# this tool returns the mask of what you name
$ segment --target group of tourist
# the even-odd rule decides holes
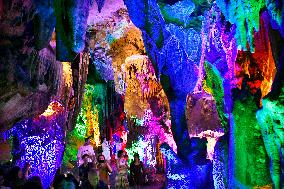
[[[127,156],[124,151],[120,150],[118,153],[118,158],[116,163],[117,167],[117,172],[115,180],[115,188],[129,188],[129,182],[130,182],[131,185],[135,186],[135,188],[139,188],[144,184],[145,180],[144,181],[145,175],[144,167],[142,161],[140,161],[138,153],[134,154],[134,160],[131,162],[130,167],[128,166],[127,161]],[[130,175],[128,175],[128,170],[130,170]],[[128,180],[129,177],[129,181]]]
[[[83,162],[83,164],[79,166],[79,175],[80,185],[82,189],[100,188],[104,189],[105,188],[110,188],[109,177],[109,173],[111,173],[112,169],[108,162],[106,162],[104,155],[100,154],[97,159],[97,163],[96,164],[93,158],[93,162],[89,162],[90,157],[87,153],[82,156]]]
[[[105,154],[109,154],[103,151],[101,154],[100,152],[96,159],[95,154],[93,148],[90,144],[89,138],[88,140],[87,138],[85,144],[79,148],[78,152],[79,174],[80,185],[82,189],[89,189],[96,188],[105,189],[103,188],[109,189],[111,185],[109,175],[113,172],[113,168],[111,167],[109,159],[106,159]],[[134,155],[134,160],[129,167],[127,162],[128,160],[128,156],[125,151],[118,147],[116,153],[115,169],[115,188],[120,189],[125,189],[129,188],[129,185],[133,185],[136,188],[140,188],[140,186],[144,184],[144,170],[143,163],[140,161],[138,153]],[[102,146],[106,145],[107,141],[104,139]],[[130,174],[127,173],[130,171]]]
[[[134,161],[128,167],[128,156],[125,151],[118,149],[116,158],[113,164],[105,158],[104,154],[100,153],[96,156],[89,138],[87,138],[84,144],[79,148],[78,153],[79,177],[76,177],[70,173],[66,174],[62,174],[59,169],[57,172],[50,188],[57,189],[108,189],[112,188],[121,189],[129,189],[131,184],[135,188],[140,188],[140,186],[144,184],[144,170],[143,163],[140,161],[138,153],[134,155]],[[43,189],[43,185],[40,176],[35,176],[29,177],[30,169],[30,165],[27,163],[23,169],[17,166],[13,167],[8,174],[4,174],[3,170],[0,170],[0,189]],[[115,182],[111,188],[110,176],[112,173],[115,178]]]
[[[42,186],[41,178],[38,176],[33,176],[29,178],[28,177],[30,170],[30,166],[27,162],[22,170],[19,166],[15,166],[11,168],[8,172],[8,174],[5,174],[5,170],[4,169],[0,169],[0,189],[43,189],[43,184]]]

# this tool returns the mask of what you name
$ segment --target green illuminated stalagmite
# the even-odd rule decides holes
[[[94,127],[93,129],[94,124],[99,124],[101,127],[104,123],[103,116],[103,112],[105,108],[105,104],[104,103],[106,95],[106,89],[104,84],[98,83],[94,85],[88,84],[85,85],[85,89],[84,94],[82,107],[78,117],[77,118],[75,129],[71,132],[67,134],[67,141],[66,148],[63,159],[63,163],[68,166],[68,162],[77,161],[77,151],[79,146],[83,144],[85,137],[89,136],[93,136],[91,142],[95,143],[96,137],[94,133]],[[98,123],[94,123],[95,119],[96,111],[98,111]]]
[[[272,181],[269,172],[269,168],[268,157],[266,152],[261,134],[261,129],[256,119],[256,112],[258,108],[255,102],[255,99],[247,93],[242,99],[238,99],[234,102],[234,106],[233,110],[234,120],[235,124],[233,128],[234,130],[235,138],[234,171],[235,178],[234,184],[236,187],[243,188],[246,186],[252,187],[255,186],[264,186],[270,184]],[[242,94],[237,95],[242,97]]]

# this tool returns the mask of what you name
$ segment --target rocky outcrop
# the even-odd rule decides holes
[[[177,149],[179,157],[186,161],[187,160],[190,148],[190,144],[187,129],[185,115],[186,97],[188,93],[192,92],[198,77],[194,71],[194,62],[189,61],[185,52],[178,39],[171,35],[165,28],[165,24],[158,5],[154,2],[143,2],[141,1],[137,2],[125,0],[125,3],[128,9],[130,17],[135,25],[142,31],[145,47],[147,52],[160,79],[161,83],[169,101],[171,111],[173,135],[179,149]]]
[[[210,130],[212,131],[223,132],[219,118],[216,106],[216,102],[213,97],[209,94],[204,92],[199,92],[201,93],[194,93],[187,96],[187,100],[186,113],[188,129],[189,135],[195,136],[204,131]]]
[[[283,166],[284,168],[284,161],[283,138],[284,134],[283,125],[283,103],[284,105],[283,97],[284,79],[283,75],[284,67],[284,58],[283,60],[284,52],[284,40],[280,33],[283,31],[274,30],[273,21],[270,21],[271,17],[266,11],[261,15],[264,23],[264,25],[268,31],[270,43],[277,70],[275,77],[273,82],[271,91],[263,98],[262,103],[262,108],[259,109],[256,114],[256,117],[260,126],[265,148],[267,152],[269,158],[270,172],[273,183],[275,188],[279,188],[283,187],[284,173]]]
[[[190,161],[190,165],[180,160],[176,153],[165,143],[161,145],[161,150],[166,159],[166,164],[167,184],[167,188],[184,188],[184,189],[189,187],[193,189],[205,188],[212,189],[214,188],[213,182],[212,171],[212,164],[210,160],[206,159],[206,139],[191,138],[191,144]]]
[[[1,51],[0,66],[1,75],[0,114],[0,121],[1,129],[6,130],[12,126],[15,122],[25,118],[32,117],[41,113],[46,109],[52,98],[61,99],[66,106],[68,104],[70,92],[67,92],[64,97],[59,91],[62,90],[64,94],[65,88],[59,87],[65,85],[61,81],[65,71],[62,63],[56,60],[64,54],[55,54],[55,50],[49,44],[55,25],[54,11],[57,9],[52,0],[40,1],[33,1],[11,0],[1,2],[1,9],[2,9],[0,21],[0,47]],[[84,36],[86,28],[86,23],[88,10],[89,2],[83,4],[73,2],[73,7],[78,14],[83,11],[84,15],[78,15],[78,20],[71,22],[73,34],[70,40],[77,44],[72,46],[74,52],[78,52],[82,51],[85,45]],[[80,96],[81,87],[86,79],[81,75],[86,75],[87,71],[80,71],[86,69],[87,64],[80,66],[80,57],[78,54],[77,59],[72,59],[72,69],[74,81],[73,84],[74,89],[78,86],[74,91],[75,95]],[[62,23],[62,30],[65,28],[71,29]],[[77,104],[80,104],[80,98],[76,98]],[[55,48],[60,48],[60,41]],[[73,81],[72,76],[68,79]],[[63,5],[60,10],[65,9]],[[57,23],[60,24],[60,18]],[[58,32],[59,37],[62,34]]]
[[[85,0],[81,1],[77,0],[59,0],[54,2],[54,6],[55,10],[54,10],[56,18],[56,34],[57,32],[56,38],[57,46],[56,51],[57,55],[57,59],[61,61],[69,61],[73,62],[73,61],[77,54],[84,50],[85,44],[85,38],[87,26],[87,21],[89,13],[89,8],[93,2],[90,0]]]
[[[12,158],[12,163],[23,167],[25,163],[29,162],[32,168],[31,175],[36,175],[41,177],[44,187],[47,188],[53,179],[56,171],[61,165],[62,160],[65,147],[65,134],[66,130],[72,130],[80,109],[84,85],[87,79],[89,57],[87,52],[79,53],[84,49],[85,41],[84,36],[81,34],[86,32],[74,23],[74,30],[80,31],[80,38],[75,42],[82,41],[83,47],[78,51],[78,56],[70,62],[61,62],[57,60],[56,54],[55,37],[52,33],[54,32],[55,22],[53,1],[30,1],[12,0],[10,1],[1,1],[0,6],[4,10],[0,16],[0,70],[1,74],[0,93],[0,129],[1,134],[0,139],[6,145],[1,145],[0,154],[8,154],[1,157],[1,162],[7,162]],[[60,106],[58,114],[53,114],[58,108],[58,103]]]
[[[1,73],[1,93],[0,97],[1,101],[0,110],[0,121],[1,129],[6,130],[14,123],[24,118],[30,117],[43,112],[49,104],[51,95],[55,93],[56,83],[52,83],[52,80],[58,79],[58,72],[60,66],[55,64],[55,55],[48,48],[44,50],[39,50],[47,46],[47,45],[54,27],[55,22],[46,22],[41,17],[36,5],[31,1],[13,0],[2,2],[2,7],[3,11],[1,16],[0,25],[0,43],[1,53],[0,57]],[[43,3],[43,7],[47,9],[47,5]],[[49,4],[49,8],[53,7]],[[45,43],[41,45],[41,41]]]
[[[12,53],[13,49],[3,49],[3,55],[1,58],[3,78],[3,81],[7,81],[2,83],[1,89],[0,124],[4,130],[8,129],[15,121],[34,116],[42,113],[48,105],[52,96],[55,95],[60,83],[57,83],[58,79],[60,80],[62,69],[62,65],[55,61],[55,56],[50,49],[44,49],[38,52],[35,49],[30,56],[26,55],[22,55],[17,52]]]
[[[183,14],[176,14],[171,17],[169,13],[175,12],[175,6],[179,7],[181,13],[185,8],[189,16],[194,15],[194,6],[198,8],[200,4],[194,1],[194,5],[185,0],[171,3],[164,1],[159,1],[159,6],[154,2],[146,1],[136,2],[129,0],[125,0],[132,21],[142,32],[146,50],[154,66],[170,104],[174,136],[178,147],[178,158],[191,161],[190,152],[190,141],[185,130],[185,116],[184,112],[185,104],[184,98],[195,89],[199,90],[202,82],[202,88],[211,94],[216,101],[216,108],[223,128],[229,137],[224,140],[230,140],[221,144],[227,151],[219,151],[215,160],[219,165],[214,167],[215,181],[219,182],[217,174],[219,166],[226,168],[229,173],[220,173],[229,179],[221,179],[226,188],[242,187],[265,186],[271,184],[273,179],[277,186],[279,178],[279,155],[281,151],[277,142],[268,144],[269,138],[277,134],[278,130],[273,134],[264,138],[264,145],[262,136],[263,130],[267,131],[272,129],[271,125],[263,124],[259,125],[255,118],[256,112],[262,105],[261,99],[267,95],[270,97],[269,101],[278,99],[281,93],[283,78],[279,74],[284,72],[282,62],[283,52],[282,24],[280,21],[282,8],[269,1],[258,3],[254,1],[215,1],[207,12],[201,10],[197,12],[202,12],[204,21],[201,30],[201,43],[197,43],[198,36],[193,40],[193,44],[201,45],[200,52],[200,63],[188,56],[192,50],[186,41],[184,36],[190,36],[190,23],[181,21]],[[260,9],[270,4],[266,23],[263,16],[259,16]],[[272,175],[272,181],[268,173],[269,167],[269,161],[273,162]],[[279,34],[275,35],[275,31],[267,28],[279,29]],[[218,162],[222,157],[226,157],[228,161]],[[268,148],[273,146],[273,152],[267,152]],[[241,10],[245,10],[250,14],[244,14]],[[169,22],[166,29],[165,22]],[[196,67],[200,71],[193,71]],[[182,6],[184,2],[188,6]],[[179,151],[182,146],[183,152]],[[230,13],[235,10],[235,14]],[[269,109],[267,106],[265,111]]]

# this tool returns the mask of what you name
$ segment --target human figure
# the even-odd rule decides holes
[[[137,154],[136,152],[134,155],[134,160],[135,161],[131,162],[130,169],[130,178],[132,182],[135,187],[135,188],[139,189],[145,182],[144,178],[145,173],[144,172],[144,167],[142,161],[140,161],[138,152]]]
[[[29,162],[26,162],[24,165],[23,170],[22,168],[23,176],[22,174],[23,179],[27,180],[29,175],[31,172],[31,166]]]
[[[10,172],[9,175],[10,179],[9,177],[9,185],[10,185],[12,189],[17,189],[22,188],[26,181],[26,179],[28,175],[28,173],[30,169],[30,166],[27,162],[26,166],[28,166],[24,168],[25,172],[23,173],[20,167],[18,166],[13,167]]]
[[[88,154],[84,154],[82,157],[83,161],[83,164],[79,166],[79,177],[81,185],[81,188],[84,189],[91,189],[91,186],[88,175],[91,169],[94,166],[93,163],[89,162],[89,156]]]
[[[61,174],[57,175],[54,179],[53,185],[54,189],[79,189],[79,183],[74,176],[75,175],[70,174],[64,175],[65,174]]]
[[[98,188],[103,189],[103,188],[107,188],[111,189],[110,188],[109,173],[112,173],[112,169],[108,162],[106,162],[105,156],[102,154],[101,153],[98,157],[97,170],[98,168],[99,176],[99,184]]]
[[[123,144],[123,140],[121,137],[117,143],[116,141],[116,158],[118,158],[118,153],[121,149],[122,151]]]
[[[43,187],[41,179],[39,176],[32,176],[32,177],[28,179],[26,183],[23,185],[22,189],[32,189],[30,188],[35,189],[43,189]]]
[[[77,156],[78,162],[78,166],[82,165],[83,163],[82,157],[85,153],[86,154],[89,156],[88,162],[92,162],[92,159],[96,159],[93,157],[95,157],[95,153],[93,147],[90,143],[90,137],[86,138],[85,137],[85,141],[84,145],[80,146],[78,152]]]
[[[117,167],[117,174],[115,180],[115,188],[118,189],[129,189],[129,184],[127,176],[127,172],[128,166],[127,162],[124,156],[125,156],[125,154],[123,150],[119,150],[118,152]]]
[[[9,187],[5,186],[5,175],[3,170],[1,168],[0,170],[0,189],[12,189]]]
[[[88,174],[88,179],[92,188],[96,188],[99,182],[99,177],[98,170],[96,166],[92,166],[89,171]]]
[[[102,152],[103,150],[102,154],[104,155],[105,159],[105,160],[109,161],[111,159],[110,152],[110,145],[109,141],[107,141],[105,137],[104,137],[102,145]]]

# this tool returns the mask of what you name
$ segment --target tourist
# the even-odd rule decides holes
[[[82,189],[91,189],[91,185],[89,179],[88,174],[93,166],[93,163],[91,163],[87,160],[89,160],[89,156],[88,154],[84,154],[82,157],[83,161],[83,164],[79,166],[79,173],[80,185]]]
[[[105,160],[110,161],[111,157],[110,152],[110,146],[109,141],[107,141],[105,137],[104,137],[102,145],[102,154],[104,155],[105,159]]]
[[[74,176],[75,175],[73,175],[69,173],[69,174],[66,175],[62,174],[57,175],[54,179],[54,181],[53,185],[54,189],[79,189],[79,183]]]
[[[91,187],[95,189],[97,187],[99,180],[98,174],[98,170],[96,166],[92,166],[89,171],[88,174],[88,179],[90,183]]]
[[[123,145],[123,140],[121,137],[117,143],[116,141],[116,158],[118,158],[118,153],[121,149],[122,151]]]
[[[90,143],[90,137],[86,138],[85,137],[85,141],[84,145],[80,146],[80,148],[79,148],[77,156],[78,160],[78,166],[82,165],[83,163],[83,161],[81,157],[85,154],[88,154],[89,158],[88,157],[88,162],[92,162],[92,159],[96,159],[93,157],[95,157],[95,153],[93,147]]]
[[[104,155],[100,154],[98,157],[98,162],[97,166],[99,173],[99,184],[98,188],[106,188],[110,189],[109,174],[110,173],[112,173],[112,169],[108,163],[109,162],[106,162]]]
[[[142,161],[140,161],[138,152],[137,154],[136,152],[134,155],[134,160],[130,165],[130,178],[132,183],[135,187],[136,188],[141,188],[139,187],[145,183],[144,176],[145,175],[144,171],[144,167]]]
[[[39,176],[33,176],[27,180],[27,182],[23,185],[23,189],[43,189],[43,187],[41,179]]]
[[[10,185],[12,189],[21,189],[25,183],[26,181],[26,179],[30,170],[30,166],[28,163],[26,164],[25,165],[24,171],[25,169],[24,175],[20,167],[18,166],[13,167],[10,172],[9,175],[9,185]]]
[[[123,150],[119,150],[117,154],[118,155],[117,164],[117,174],[115,180],[115,188],[118,189],[128,189],[129,187],[129,185],[127,177],[127,169],[129,168],[126,160],[124,156],[125,154]]]

